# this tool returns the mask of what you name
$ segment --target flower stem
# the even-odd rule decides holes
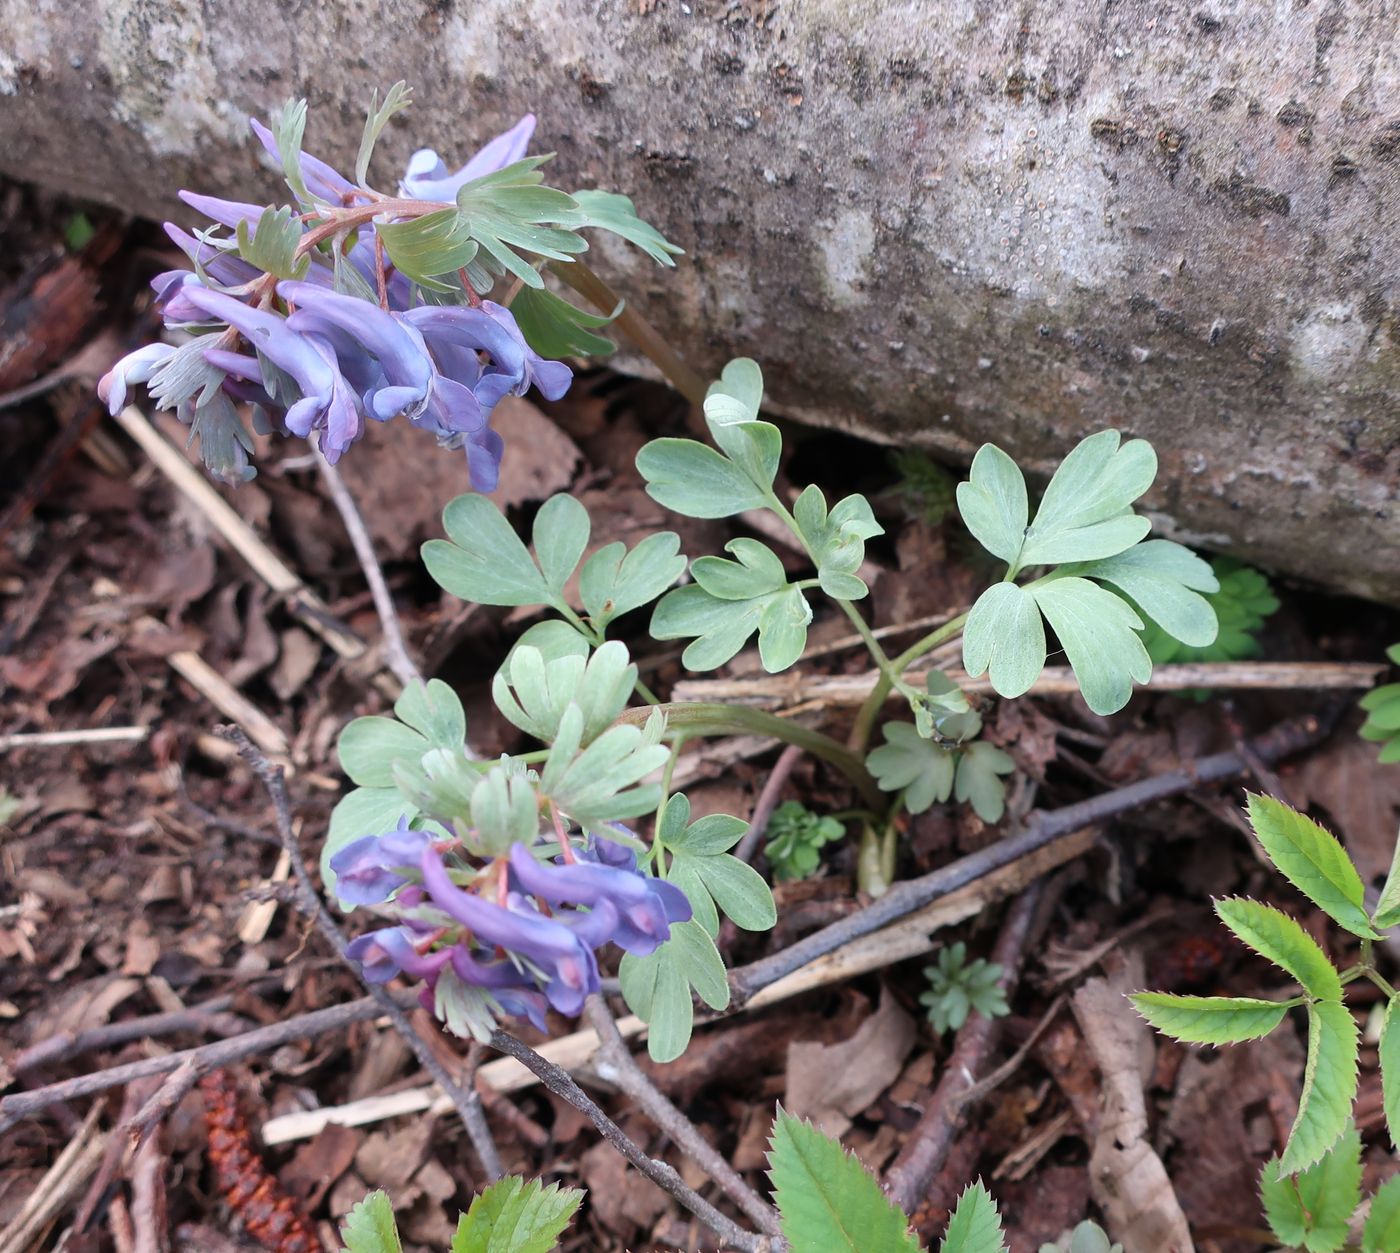
[[[868,745],[875,722],[889,694],[904,671],[915,661],[961,631],[967,621],[967,614],[962,614],[932,631],[885,665],[880,666],[880,674],[871,692],[858,712],[848,742],[852,751],[861,752]]]

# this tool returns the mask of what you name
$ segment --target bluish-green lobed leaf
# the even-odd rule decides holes
[[[674,267],[674,257],[684,255],[684,250],[666,240],[659,231],[638,217],[633,202],[624,195],[597,190],[575,191],[573,197],[584,217],[583,227],[604,229],[618,235],[639,248],[659,264],[669,267]]]
[[[1346,1243],[1349,1222],[1360,1201],[1361,1165],[1361,1139],[1354,1126],[1348,1124],[1337,1141],[1316,1164],[1293,1177],[1279,1172],[1280,1158],[1274,1157],[1263,1167],[1260,1177],[1261,1194],[1270,1227],[1283,1243],[1315,1253],[1335,1253]]]
[[[417,761],[433,745],[423,734],[395,719],[382,716],[367,716],[354,719],[342,730],[338,742],[338,754],[342,768],[350,779],[359,786],[369,788],[385,788],[393,785],[392,767],[395,761],[402,759]]]
[[[1249,820],[1265,852],[1281,873],[1301,892],[1345,929],[1363,938],[1380,939],[1368,920],[1364,905],[1364,888],[1360,875],[1338,840],[1314,821],[1272,797],[1251,793],[1248,797]]]
[[[709,933],[695,920],[672,925],[670,938],[649,956],[624,955],[618,968],[622,994],[630,1009],[648,1024],[648,1052],[654,1062],[670,1062],[683,1054],[692,1034],[694,1012],[691,989],[709,1006],[718,1011],[728,1007],[730,995],[724,964]]]
[[[797,661],[805,647],[807,627],[811,620],[811,609],[799,589],[786,585],[762,595],[742,600],[719,599],[697,583],[669,591],[655,606],[649,630],[655,640],[694,638],[681,655],[684,666],[694,670],[714,669],[733,658],[756,630],[759,634],[760,659],[768,672],[777,673]],[[708,568],[706,577],[717,576],[717,566]],[[716,557],[699,561],[723,561]]]
[[[1120,432],[1108,429],[1085,438],[1070,452],[1054,473],[1020,550],[1020,566],[1105,559],[1130,547],[1150,531],[1150,522],[1129,512],[1132,503],[1149,488],[1158,468],[1154,450],[1145,440],[1132,440],[1120,445]]]
[[[713,440],[720,449],[744,474],[766,504],[776,475],[781,448],[781,435],[775,426],[757,419],[763,396],[762,375],[757,363],[746,357],[729,361],[720,379],[711,384],[704,403],[705,418]]]
[[[1032,585],[1030,592],[1061,642],[1087,706],[1094,712],[1104,716],[1122,709],[1131,697],[1133,681],[1146,682],[1151,676],[1151,661],[1138,633],[1144,624],[1123,599],[1087,580],[1075,577],[1057,577]]]
[[[1041,674],[1047,657],[1046,639],[1040,611],[1031,592],[1008,582],[995,584],[980,595],[970,612],[963,636],[963,663],[970,677],[988,673],[993,688],[1004,697],[1022,696]]]
[[[288,185],[295,195],[303,204],[312,205],[315,201],[306,188],[300,166],[303,140],[307,117],[307,101],[303,99],[290,99],[273,115],[271,129],[275,137],[282,164],[282,172]]]
[[[764,389],[761,367],[752,358],[734,358],[726,364],[719,379],[713,382],[707,390],[705,414],[713,422],[730,425],[758,420]]]
[[[1024,477],[1015,463],[1004,451],[992,444],[984,444],[974,458],[968,481],[958,485],[956,495],[959,511],[964,523],[982,546],[1013,568],[1017,568],[1028,524],[1028,499]]]
[[[451,275],[468,266],[477,255],[479,244],[472,238],[470,220],[456,209],[447,208],[406,221],[383,223],[376,226],[376,233],[394,267],[420,286],[436,292],[452,292],[455,287],[440,280],[438,276]]]
[[[748,826],[742,819],[722,814],[708,815],[690,823],[689,799],[678,793],[668,799],[657,834],[658,843],[671,855],[666,877],[688,895],[696,920],[712,936],[718,935],[720,910],[740,927],[752,931],[769,930],[776,921],[776,911],[771,890],[758,872],[727,852],[741,839]]]
[[[1400,1253],[1400,1176],[1394,1176],[1381,1186],[1372,1197],[1370,1210],[1363,1229],[1361,1245],[1362,1253]]]
[[[866,539],[883,534],[883,529],[875,519],[869,503],[863,496],[851,495],[842,500],[828,513],[823,495],[818,487],[811,485],[801,493],[792,510],[799,532],[817,567],[819,581],[823,591],[837,599],[859,599],[868,594],[868,587],[856,573],[864,560]]]
[[[475,1196],[467,1212],[459,1219],[449,1253],[551,1253],[585,1197],[582,1189],[562,1188],[557,1184],[544,1185],[538,1180],[526,1181],[517,1176],[508,1176],[492,1184]]]
[[[320,874],[328,892],[335,893],[336,875],[330,865],[331,858],[349,843],[366,836],[384,834],[396,829],[401,820],[413,821],[419,815],[418,807],[395,786],[356,788],[345,794],[333,809],[320,858]]]
[[[1285,1005],[1261,999],[1226,997],[1209,997],[1149,992],[1135,993],[1129,998],[1140,1014],[1156,1029],[1176,1040],[1189,1043],[1218,1045],[1253,1040],[1267,1035],[1281,1023],[1289,1008]]]
[[[594,332],[612,322],[623,310],[621,302],[610,315],[595,314],[579,308],[545,288],[522,287],[510,307],[518,327],[532,349],[541,356],[553,359],[572,357],[600,357],[615,352],[615,342]]]
[[[978,1180],[968,1185],[960,1197],[950,1218],[946,1234],[940,1246],[941,1253],[1006,1253],[999,1214],[995,1203],[985,1186]]]
[[[444,508],[443,519],[449,540],[430,540],[423,545],[422,556],[431,576],[448,592],[475,603],[503,606],[519,606],[551,603],[551,589],[521,540],[497,506],[482,495],[470,494],[457,497]]]
[[[904,805],[910,814],[923,813],[934,804],[947,801],[953,790],[956,766],[952,751],[920,735],[914,725],[902,722],[886,723],[883,728],[885,743],[870,752],[865,763],[881,789],[890,792],[904,790]]]
[[[629,552],[620,541],[602,547],[586,561],[580,571],[579,586],[581,600],[595,630],[602,630],[616,618],[648,603],[670,588],[685,571],[686,559],[679,551],[679,537],[673,532],[665,531],[648,535]]]
[[[784,1235],[792,1249],[832,1253],[918,1253],[918,1243],[908,1229],[906,1216],[884,1195],[878,1182],[853,1155],[809,1124],[779,1109],[773,1130],[768,1171]],[[964,1253],[991,1253],[969,1247]]]
[[[1182,545],[1161,539],[1142,542],[1109,558],[1070,566],[1066,572],[1112,584],[1132,600],[1153,621],[1175,639],[1188,646],[1202,648],[1215,642],[1219,626],[1214,609],[1201,593],[1219,591],[1219,584],[1209,565]]]
[[[466,715],[460,700],[453,689],[440,679],[433,678],[425,682],[417,680],[406,686],[394,706],[396,718],[420,733],[434,746],[449,749],[459,749],[464,746],[466,734]]]
[[[557,600],[562,600],[564,587],[586,550],[591,525],[587,509],[573,496],[561,493],[551,497],[540,508],[533,523],[532,538],[538,563],[547,584]]]
[[[728,517],[746,510],[765,507],[766,496],[733,461],[706,445],[687,439],[663,438],[650,441],[637,453],[636,466],[645,480],[647,493],[664,506],[686,516],[706,519]]]
[[[1390,1138],[1393,1145],[1400,1147],[1400,1014],[1395,1001],[1391,1001],[1387,1006],[1379,1043],[1379,1065],[1382,1083],[1383,1108]]]
[[[1279,1167],[1280,1174],[1294,1174],[1316,1164],[1345,1132],[1358,1087],[1358,1032],[1352,1016],[1344,1005],[1327,1000],[1308,1005],[1309,1029],[1304,1078],[1298,1113],[1291,1129]]]
[[[347,1253],[401,1253],[401,1246],[391,1202],[384,1191],[376,1190],[354,1205],[343,1221],[339,1234]]]
[[[743,537],[730,540],[725,547],[737,560],[705,555],[692,562],[691,570],[696,583],[713,597],[725,600],[741,601],[758,597],[785,587],[787,578],[782,562],[768,546],[754,539]]]
[[[558,261],[568,261],[589,247],[574,231],[587,220],[574,198],[557,189],[544,186],[537,168],[551,157],[552,153],[524,159],[464,184],[457,192],[457,206],[468,220],[471,236],[498,266],[532,288],[543,288],[543,279],[522,252]]]
[[[411,89],[401,79],[389,88],[381,105],[377,87],[373,90],[355,166],[355,180],[360,187],[367,187],[368,170],[374,148],[385,126],[394,115],[411,104]]]
[[[264,209],[255,227],[251,228],[246,220],[238,222],[235,232],[238,255],[253,265],[282,279],[301,279],[312,264],[309,256],[297,257],[296,251],[303,234],[301,223],[294,220],[290,206],[270,207]]]
[[[1228,928],[1244,943],[1289,974],[1311,996],[1328,1001],[1341,1002],[1342,986],[1338,972],[1316,941],[1294,920],[1275,908],[1244,898],[1224,898],[1214,901],[1215,911]]]
[[[800,589],[792,585],[766,598],[759,617],[758,636],[760,660],[763,667],[768,673],[780,673],[793,665],[800,659],[806,646],[807,630],[813,616],[810,606]]]
[[[954,787],[954,798],[961,803],[970,803],[974,811],[983,822],[993,824],[1001,820],[1005,809],[1005,786],[1000,776],[1012,773],[1015,769],[1015,762],[1006,752],[987,742],[973,742],[962,746],[958,751]]]

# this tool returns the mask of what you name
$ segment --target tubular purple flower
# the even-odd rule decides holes
[[[521,914],[491,903],[452,884],[440,856],[430,847],[422,854],[423,885],[437,907],[468,928],[478,941],[508,950],[535,964],[549,976],[544,990],[549,1002],[563,1014],[577,1015],[586,996],[599,989],[599,976],[593,950],[568,928],[544,916]]]
[[[432,838],[428,832],[412,830],[406,821],[401,821],[399,827],[387,834],[367,836],[351,843],[340,850],[331,858],[330,865],[336,876],[336,893],[343,902],[353,905],[372,905],[384,902],[410,879],[403,871],[416,869]]]
[[[481,381],[480,390],[493,385],[501,388],[496,400],[508,392],[523,396],[532,384],[549,400],[558,400],[566,393],[572,381],[572,370],[563,363],[542,358],[529,347],[509,309],[489,301],[483,301],[481,308],[515,343],[520,364],[514,368],[507,368],[503,357],[494,356],[501,376],[496,380],[489,369]],[[488,407],[496,401],[488,400]]]
[[[502,169],[523,157],[533,134],[536,122],[534,115],[528,113],[515,126],[491,140],[456,172],[451,174],[436,151],[426,148],[416,151],[410,159],[399,189],[403,195],[422,200],[454,202],[458,191],[465,183]]]
[[[406,311],[401,317],[417,329],[435,353],[455,347],[484,351],[492,360],[473,387],[483,406],[489,410],[507,393],[523,395],[533,382],[547,399],[560,399],[572,381],[572,371],[564,363],[544,359],[530,349],[509,310],[493,302],[484,301],[479,308],[426,306]]]
[[[201,268],[216,282],[230,287],[243,285],[261,277],[263,272],[245,261],[195,237],[172,223],[165,223],[164,230],[167,235],[189,258],[192,263]]]
[[[548,1005],[545,997],[535,987],[532,979],[507,959],[481,963],[470,953],[465,945],[457,945],[452,948],[452,968],[462,982],[486,989],[507,1014],[526,1019],[541,1032],[547,1030],[546,1017]]]
[[[625,950],[641,957],[649,954],[670,937],[670,924],[689,920],[693,913],[684,892],[662,879],[597,863],[579,862],[564,864],[542,863],[522,844],[513,845],[509,857],[512,875],[522,890],[553,905],[570,904],[590,906],[594,912],[610,905],[620,917],[611,939]]]
[[[468,464],[470,485],[476,492],[487,493],[495,490],[499,481],[499,470],[505,447],[503,438],[488,426],[468,437]]]
[[[363,977],[370,983],[384,983],[400,972],[419,979],[435,979],[438,973],[451,960],[452,950],[443,949],[427,954],[419,954],[412,931],[405,927],[389,927],[366,933],[351,941],[346,947],[345,956],[360,966]]]
[[[411,418],[421,414],[431,392],[434,369],[422,336],[410,325],[366,301],[298,281],[286,280],[278,283],[278,294],[298,308],[287,320],[293,330],[315,332],[327,326],[348,335],[379,361],[386,385],[366,391],[362,399],[368,414],[382,421],[404,413]]]
[[[133,351],[120,359],[113,366],[99,381],[97,390],[100,398],[108,407],[110,414],[114,416],[124,407],[127,397],[127,389],[130,384],[147,382],[176,351],[172,346],[161,343],[154,343]]]
[[[337,207],[351,203],[357,198],[363,198],[363,193],[352,183],[332,167],[318,158],[303,152],[299,155],[299,164],[306,188],[311,194]],[[258,120],[249,118],[250,126],[261,143],[280,168],[283,163],[278,143],[271,130]]]

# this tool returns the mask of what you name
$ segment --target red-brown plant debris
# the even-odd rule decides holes
[[[225,1071],[215,1071],[202,1077],[198,1083],[205,1102],[208,1131],[208,1158],[213,1168],[216,1190],[242,1222],[246,1231],[272,1253],[323,1253],[323,1244],[276,1178],[264,1166],[240,1107],[238,1090],[231,1076]]]

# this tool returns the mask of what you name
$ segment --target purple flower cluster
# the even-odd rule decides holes
[[[204,333],[181,348],[152,344],[123,357],[99,383],[99,394],[115,414],[125,402],[131,384],[150,383],[152,394],[200,433],[211,469],[232,481],[252,476],[245,457],[250,444],[232,404],[250,404],[256,429],[315,439],[331,463],[363,434],[366,421],[400,418],[434,435],[442,446],[466,449],[472,487],[487,492],[496,486],[504,442],[488,423],[501,398],[535,387],[549,400],[561,397],[573,378],[567,365],[543,359],[530,349],[508,308],[479,298],[462,276],[461,305],[426,304],[418,288],[392,266],[376,233],[376,217],[402,220],[451,202],[461,185],[520,159],[533,132],[534,119],[528,116],[451,174],[435,152],[420,149],[410,161],[397,199],[356,185],[318,158],[299,155],[304,188],[318,201],[283,224],[296,233],[297,279],[278,278],[240,256],[231,239],[192,235],[169,223],[165,231],[196,268],[158,274],[152,285],[167,328]],[[257,232],[265,213],[261,207],[182,191],[182,199],[224,228]],[[277,140],[268,129],[252,121],[257,138],[280,163]],[[211,439],[215,422],[237,424],[236,432]],[[211,444],[223,454],[223,464],[211,460]]]
[[[575,1016],[600,985],[595,950],[609,942],[640,957],[651,953],[670,936],[671,925],[691,919],[692,910],[682,890],[640,871],[631,852],[611,841],[592,839],[582,851],[544,861],[522,843],[513,845],[507,858],[497,859],[466,888],[456,883],[443,856],[444,845],[430,834],[401,825],[396,831],[355,841],[331,858],[340,897],[345,903],[372,906],[399,916],[400,922],[355,938],[346,951],[371,982],[384,982],[400,974],[424,981],[423,1004],[433,1009],[437,981],[448,966],[462,983],[485,990],[504,1012],[544,1028],[547,1008]]]

